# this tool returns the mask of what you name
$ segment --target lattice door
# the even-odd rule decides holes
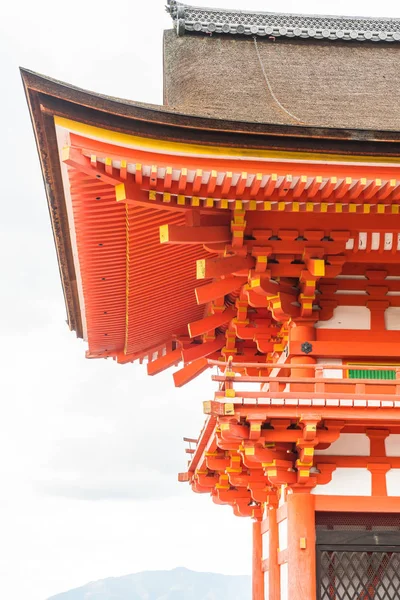
[[[317,515],[317,600],[400,600],[400,515],[380,515],[327,513],[323,515]]]
[[[345,549],[339,546],[334,548],[321,550],[319,558],[320,600],[389,600],[400,599],[400,552],[382,551],[372,547],[366,548],[362,551]]]

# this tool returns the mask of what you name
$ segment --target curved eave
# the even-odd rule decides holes
[[[396,157],[400,156],[400,132],[386,131],[336,129],[238,121],[210,118],[204,115],[191,115],[179,113],[170,108],[127,101],[89,92],[37,74],[28,70],[20,69],[29,106],[41,163],[58,257],[70,328],[76,331],[78,337],[83,337],[81,310],[77,287],[77,276],[74,265],[57,144],[54,117],[64,117],[86,124],[128,134],[173,142],[194,143],[203,145],[266,150],[333,154]]]
[[[270,123],[260,123],[212,118],[205,115],[181,113],[169,107],[134,102],[110,97],[81,89],[35,73],[25,69],[20,70],[27,94],[35,94],[40,97],[43,111],[49,114],[76,118],[84,116],[87,124],[106,125],[116,130],[175,141],[195,141],[207,144],[237,146],[243,143],[245,135],[245,147],[273,149],[280,148],[297,150],[343,152],[347,153],[374,154],[378,149],[375,143],[379,142],[379,152],[388,153],[389,147],[383,149],[381,143],[400,142],[400,132],[391,131],[332,128],[295,125],[282,125]],[[398,151],[392,150],[398,156]]]

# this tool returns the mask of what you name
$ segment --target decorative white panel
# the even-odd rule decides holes
[[[387,496],[400,496],[400,469],[392,469],[387,472],[386,476],[387,492]]]
[[[313,489],[312,493],[319,495],[357,496],[371,496],[371,474],[367,469],[357,468],[338,468],[333,472],[333,476],[331,482],[325,485],[318,485]],[[337,502],[341,502],[339,498]]]
[[[262,535],[262,541],[263,553],[262,558],[265,559],[269,557],[269,532],[267,532]]]
[[[289,599],[288,594],[288,565],[287,563],[280,565],[281,585],[281,600],[289,600]],[[294,600],[295,599],[290,599],[290,600]]]
[[[341,434],[339,438],[329,446],[331,447],[324,450],[316,450],[314,454],[318,455],[361,456],[370,456],[370,439],[364,434]]]
[[[400,457],[400,434],[390,434],[385,440],[386,455],[392,457]]]
[[[288,534],[288,523],[287,519],[282,520],[278,525],[279,531],[279,550],[283,550],[287,548]]]
[[[352,306],[339,306],[334,309],[333,317],[329,320],[325,321],[318,321],[315,326],[316,328],[327,329],[342,329],[365,330],[369,330],[371,327],[371,317],[369,309],[366,307]]]
[[[388,307],[385,312],[385,324],[386,330],[400,330],[400,307]]]

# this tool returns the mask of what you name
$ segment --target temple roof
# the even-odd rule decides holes
[[[179,36],[187,32],[211,33],[241,35],[285,37],[294,38],[307,38],[354,41],[400,42],[400,19],[336,16],[305,15],[234,10],[189,6],[173,0],[168,0],[167,9],[174,21]]]
[[[266,232],[282,230],[282,215],[287,207],[284,235],[268,237],[269,249],[279,256],[294,250],[279,244],[296,243],[294,256],[303,256],[302,240],[315,244],[298,232],[300,212],[304,213],[303,223],[311,224],[310,215],[318,225],[317,240],[331,253],[344,251],[347,237],[342,235],[344,214],[354,223],[348,230],[368,231],[379,214],[382,231],[390,231],[399,213],[400,186],[398,182],[399,133],[395,131],[362,131],[234,121],[178,113],[171,109],[135,103],[95,94],[22,70],[22,75],[39,151],[66,302],[69,327],[88,342],[88,358],[112,357],[121,362],[149,359],[149,373],[154,374],[183,359],[186,365],[174,374],[175,385],[181,385],[209,366],[205,357],[218,358],[218,352],[231,352],[231,344],[224,348],[226,324],[233,318],[239,285],[234,277],[211,281],[220,268],[217,254],[239,233],[243,243],[246,229],[246,245],[257,245]],[[262,359],[247,332],[239,331],[239,356],[263,361],[276,344],[262,337],[266,330],[256,325]],[[222,256],[224,274],[253,271],[254,256]],[[365,192],[369,212],[360,204],[353,203],[351,214],[342,212],[343,196],[351,187],[353,199]],[[299,278],[304,267],[291,259],[285,276]],[[320,239],[320,214],[327,212],[329,236]],[[259,318],[266,320],[266,305],[251,297]],[[207,306],[213,300],[227,297],[220,309],[209,315]],[[332,258],[326,275],[334,278],[338,266]],[[262,322],[275,339],[277,330]],[[275,264],[271,261],[271,275],[276,278]],[[215,339],[207,339],[208,331],[216,332]],[[400,303],[395,295],[386,302]],[[375,261],[383,259],[377,250]]]
[[[96,94],[23,70],[22,74],[41,159],[64,291],[70,328],[85,337],[85,322],[89,324],[88,339],[92,357],[100,353],[99,340],[107,341],[105,352],[121,347],[125,320],[118,315],[119,329],[106,336],[94,321],[99,318],[97,302],[82,302],[85,294],[95,299],[100,285],[114,311],[115,298],[107,292],[108,278],[120,280],[120,293],[125,300],[125,279],[123,270],[114,273],[126,253],[124,238],[127,221],[122,205],[115,201],[115,193],[99,182],[91,183],[87,181],[85,168],[82,174],[65,162],[62,154],[65,145],[81,153],[84,161],[95,155],[97,167],[102,169],[110,156],[120,168],[123,158],[135,171],[140,160],[148,179],[152,165],[164,163],[171,166],[173,174],[181,169],[184,159],[199,168],[211,156],[214,166],[222,160],[221,168],[240,173],[246,168],[242,158],[258,156],[270,161],[273,156],[298,157],[327,161],[331,154],[341,153],[343,161],[348,162],[354,154],[361,155],[361,161],[376,161],[376,155],[383,156],[389,163],[399,156],[398,132],[323,129],[293,125],[283,125],[240,122],[179,113],[166,107],[140,104]],[[170,250],[167,257],[152,265],[154,252],[147,247],[139,248],[141,241],[158,245],[157,226],[169,222],[168,204],[157,209],[152,200],[151,215],[146,213],[146,205],[139,215],[133,208],[129,215],[134,229],[131,264],[132,270],[132,284],[139,282],[139,275],[145,277],[150,273],[157,279],[156,269],[161,269],[163,286],[179,267],[183,279],[193,290],[196,284],[194,277],[190,280],[184,271],[194,261],[202,258],[201,251],[195,248],[181,251],[178,259]],[[102,238],[96,244],[92,234],[101,231],[102,222],[114,224],[108,233],[111,242],[122,244],[118,261],[110,255],[105,263],[114,271],[98,277],[96,260],[90,253],[101,252],[104,259],[108,250]],[[183,323],[200,318],[189,294],[176,316],[174,303],[165,303],[165,323],[170,324],[177,315]],[[133,340],[150,347],[146,335],[153,333],[142,311],[133,310],[128,326],[135,329]],[[160,316],[157,290],[150,294],[146,305]],[[151,342],[159,345],[170,332],[158,327],[159,336]],[[81,203],[80,191],[89,185],[90,194],[85,205]],[[134,307],[140,303],[135,294],[142,287],[133,288],[130,297]],[[81,264],[79,269],[76,254],[78,245],[86,250],[80,253]],[[128,350],[134,355],[141,352],[141,348],[131,345]],[[86,284],[80,293],[80,270]],[[71,234],[71,222],[75,224],[76,243]],[[69,184],[66,168],[72,169]],[[258,157],[253,169],[260,170]],[[100,316],[109,309],[101,306]],[[123,300],[116,304],[119,310],[124,304]],[[115,149],[116,140],[120,140],[120,148]]]

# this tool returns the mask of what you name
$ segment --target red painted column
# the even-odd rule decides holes
[[[290,330],[290,339],[293,341],[312,343],[316,338],[316,332],[314,324],[309,325],[301,325],[294,327]],[[314,369],[300,368],[293,368],[291,371],[291,378],[315,377],[315,373]],[[291,358],[291,364],[311,365],[316,363],[316,359],[305,354],[300,355],[302,356],[296,356]],[[313,384],[292,383],[291,386],[291,391],[313,391],[314,387]]]
[[[316,600],[316,543],[315,520],[315,498],[311,493],[289,493],[287,498],[288,512],[288,598],[302,600]]]
[[[268,573],[269,593],[267,600],[280,600],[281,595],[280,586],[280,567],[278,561],[279,534],[278,530],[277,515],[277,508],[274,506],[270,506],[268,511],[269,519],[269,557],[268,561],[269,569]]]
[[[253,523],[253,553],[252,576],[252,600],[264,600],[264,574],[262,570],[262,543],[261,522],[257,521]]]
[[[387,486],[386,477],[387,473],[391,468],[391,464],[383,464],[373,463],[371,464],[367,464],[367,468],[371,474],[371,488],[372,496],[387,496]]]

